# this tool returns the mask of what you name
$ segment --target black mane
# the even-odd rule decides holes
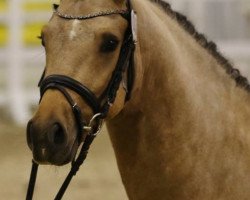
[[[206,37],[202,34],[198,33],[194,26],[187,18],[187,17],[178,12],[174,11],[171,7],[170,4],[162,0],[149,0],[152,2],[159,4],[166,13],[171,17],[177,21],[179,25],[180,25],[203,47],[216,59],[219,64],[223,66],[226,71],[236,82],[237,86],[239,86],[246,89],[246,90],[250,92],[250,85],[246,77],[245,77],[241,75],[239,70],[234,68],[232,64],[218,51],[217,46],[214,42],[210,41],[208,41]]]

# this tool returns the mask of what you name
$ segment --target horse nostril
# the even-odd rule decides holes
[[[55,123],[52,127],[50,131],[49,129],[48,136],[49,142],[52,144],[59,145],[64,143],[65,141],[65,136],[64,131],[62,127],[59,123]]]

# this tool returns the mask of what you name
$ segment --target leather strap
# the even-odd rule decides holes
[[[64,96],[66,98],[72,109],[72,111],[75,117],[76,123],[78,127],[78,139],[80,145],[81,139],[81,133],[83,132],[83,128],[86,124],[86,123],[83,119],[83,115],[80,108],[77,104],[72,98],[67,91],[62,85],[58,85],[57,83],[49,83],[44,89],[45,91],[49,89],[56,89],[60,91]]]
[[[41,98],[47,90],[52,88],[56,85],[61,85],[59,86],[65,87],[71,90],[72,90],[82,97],[86,102],[92,109],[94,113],[96,113],[100,110],[99,103],[94,93],[91,91],[86,87],[79,82],[69,77],[62,75],[50,75],[43,80],[40,85],[40,90]]]
[[[33,199],[33,195],[36,181],[38,168],[38,164],[36,163],[32,160],[32,167],[30,177],[28,188],[28,190],[26,196],[26,200],[31,200]]]

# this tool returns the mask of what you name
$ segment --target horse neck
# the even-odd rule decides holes
[[[203,47],[172,18],[162,11],[159,6],[148,1],[134,1],[135,8],[139,14],[139,41],[143,70],[143,78],[140,91],[134,97],[141,100],[135,106],[125,108],[125,112],[138,110],[149,117],[153,115],[159,115],[159,113],[164,117],[196,114],[198,110],[207,113],[214,111],[235,111],[240,112],[243,107],[246,111],[248,110],[249,94],[244,88],[236,87],[236,83],[234,79],[229,76],[226,72],[225,67],[221,66],[218,61],[208,50]]]
[[[144,72],[142,86],[136,97],[141,100],[136,105],[128,104],[120,115],[107,123],[116,155],[118,163],[125,185],[130,185],[135,176],[142,176],[148,173],[149,169],[154,169],[153,173],[162,172],[167,159],[171,159],[171,154],[176,155],[174,148],[180,148],[184,142],[192,140],[204,134],[203,137],[207,138],[211,135],[217,132],[216,139],[220,140],[238,128],[232,126],[242,126],[241,131],[246,133],[249,128],[247,119],[250,113],[248,106],[249,96],[247,92],[241,88],[235,86],[235,81],[226,73],[224,69],[208,51],[202,47],[172,19],[156,6],[146,1],[139,1],[133,3],[139,15],[139,40],[142,62]],[[234,120],[239,117],[243,119],[236,124]],[[145,166],[145,174],[141,167],[140,162]],[[136,170],[137,166],[140,171],[139,175]],[[164,166],[162,169],[155,169],[160,166]],[[131,170],[132,166],[134,170],[134,174]],[[169,157],[166,158],[166,151]],[[158,178],[163,177],[159,174]]]

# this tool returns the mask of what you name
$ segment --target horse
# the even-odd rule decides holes
[[[95,96],[100,97],[100,104],[108,103],[109,108],[105,116],[105,121],[115,153],[119,170],[129,199],[134,200],[184,200],[209,200],[213,199],[228,200],[250,199],[250,127],[249,118],[250,114],[249,97],[250,86],[247,80],[219,51],[214,43],[210,41],[202,34],[198,33],[190,21],[183,15],[173,10],[169,4],[161,0],[131,0],[131,8],[136,12],[137,20],[137,38],[133,55],[132,86],[130,90],[130,98],[127,98],[129,73],[127,69],[122,71],[122,76],[115,93],[116,98],[112,102],[106,101],[102,94],[106,91],[119,58],[123,51],[123,44],[129,24],[123,15],[127,9],[127,0],[61,0],[60,5],[46,26],[43,27],[41,37],[46,53],[46,65],[43,79],[55,75],[63,76],[60,80],[64,83],[62,78],[67,78],[85,86],[92,91]],[[92,119],[96,122],[95,114],[90,98],[83,98],[76,91],[75,87],[66,88],[59,85],[56,89],[52,87],[43,90],[39,107],[33,118],[29,122],[27,128],[27,141],[36,163],[61,166],[73,160],[81,142],[85,140],[88,134],[88,126],[78,139],[79,126],[72,108],[78,106],[84,116],[85,124]],[[111,14],[107,15],[109,9]]]

